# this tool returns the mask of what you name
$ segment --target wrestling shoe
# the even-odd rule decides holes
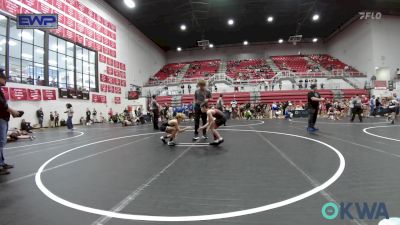
[[[199,137],[198,136],[194,136],[193,139],[195,141],[199,140]]]
[[[203,135],[202,138],[203,139],[207,140],[209,138],[205,135]]]
[[[166,141],[164,136],[160,137],[161,141],[165,144],[167,144],[167,141]]]
[[[173,141],[169,141],[168,144],[168,146],[175,146],[177,144]]]

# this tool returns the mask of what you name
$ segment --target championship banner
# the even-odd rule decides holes
[[[56,90],[51,90],[43,89],[42,92],[43,100],[55,100],[57,99],[56,94]]]
[[[27,90],[23,88],[10,88],[10,98],[11,100],[20,101],[27,100]]]
[[[42,98],[41,91],[40,89],[26,89],[27,91],[27,100],[32,101],[41,101]]]

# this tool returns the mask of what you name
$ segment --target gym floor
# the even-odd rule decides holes
[[[384,202],[391,217],[400,216],[400,181],[398,177],[400,169],[400,125],[389,125],[383,118],[365,119],[364,123],[319,119],[317,124],[321,131],[312,134],[306,133],[306,119],[298,119],[293,121],[277,120],[228,121],[228,126],[219,129],[226,142],[217,147],[206,145],[204,140],[195,143],[191,142],[192,130],[179,135],[176,147],[168,147],[159,140],[160,134],[148,125],[124,128],[106,124],[83,127],[77,126],[73,132],[69,132],[64,128],[35,131],[36,140],[9,143],[5,149],[7,162],[16,165],[9,176],[0,176],[0,225],[97,225],[158,224],[212,225],[233,224],[241,225],[342,224],[378,224],[379,220],[343,220],[339,219],[327,220],[321,216],[321,207],[328,202]]]

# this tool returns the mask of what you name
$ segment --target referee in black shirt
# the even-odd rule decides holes
[[[321,97],[321,96],[317,91],[317,85],[315,84],[313,84],[309,87],[313,90],[308,93],[308,112],[309,114],[307,131],[312,132],[314,132],[318,130],[315,126],[318,114],[319,108],[319,104],[320,102],[325,100],[325,99]]]

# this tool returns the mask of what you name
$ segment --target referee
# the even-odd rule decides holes
[[[206,81],[204,80],[199,80],[198,82],[198,86],[199,88],[195,91],[194,98],[194,105],[195,119],[194,117],[195,123],[195,128],[193,140],[198,140],[199,138],[198,134],[198,130],[200,126],[200,117],[204,126],[207,122],[207,114],[202,112],[200,106],[205,103],[209,103],[208,102],[212,97],[211,93],[210,91],[206,89]],[[208,139],[206,135],[206,129],[202,129],[203,134],[202,138],[204,139]]]
[[[320,102],[325,100],[325,99],[321,97],[321,96],[317,91],[317,85],[315,84],[313,84],[309,87],[313,90],[308,93],[308,114],[309,114],[307,131],[310,132],[314,132],[318,130],[315,126],[318,114],[319,108],[319,104]]]

